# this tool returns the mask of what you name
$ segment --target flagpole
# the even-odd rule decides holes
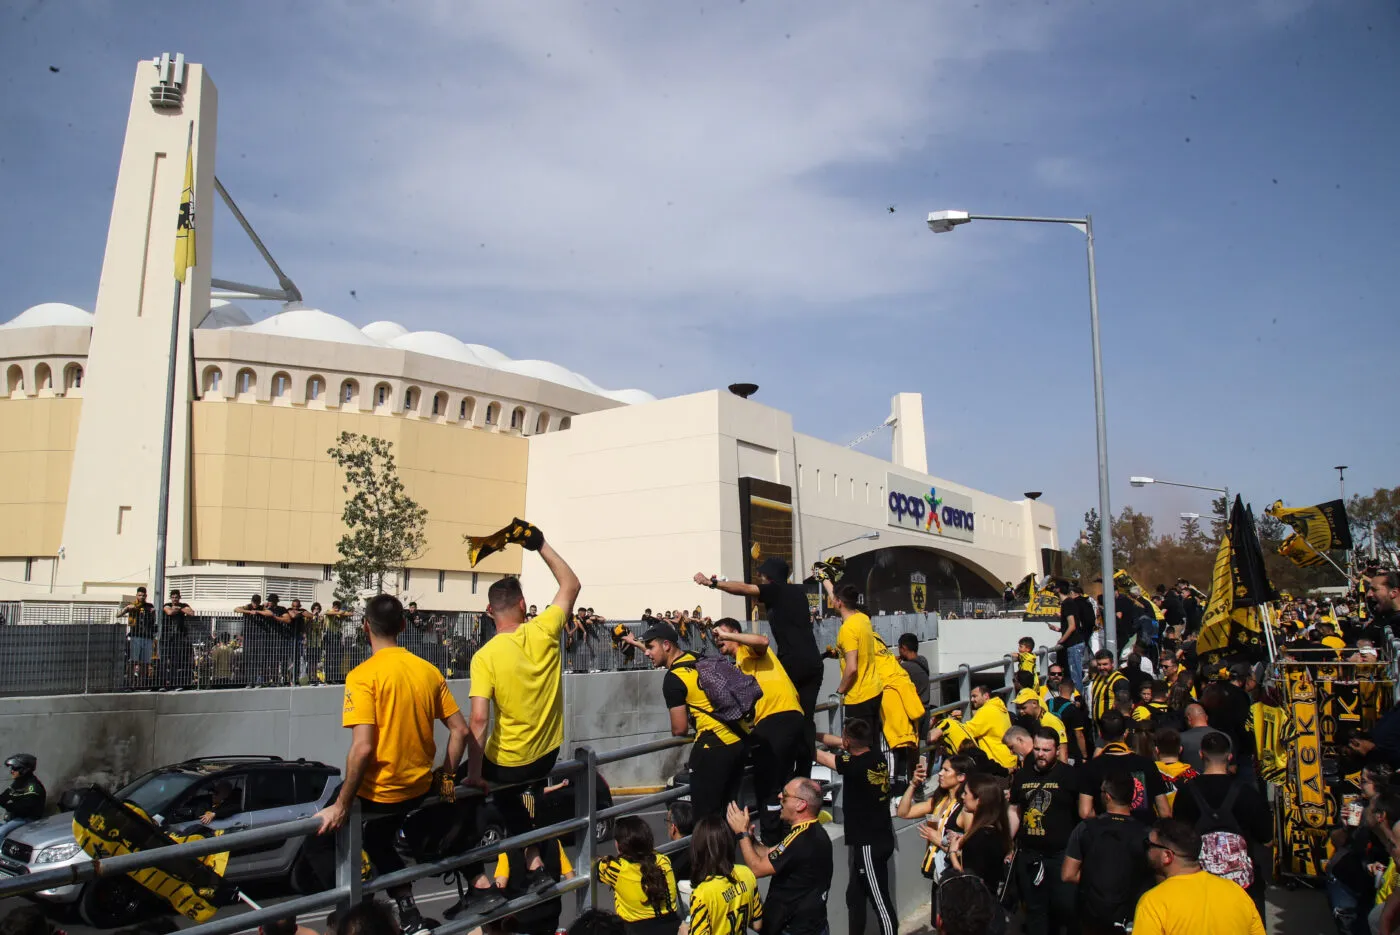
[[[1297,539],[1316,555],[1324,559],[1330,564],[1346,579],[1350,581],[1351,577],[1349,573],[1342,569],[1337,563],[1324,553],[1318,550],[1303,536],[1297,536]]]
[[[163,605],[166,563],[166,547],[169,506],[169,492],[173,438],[173,425],[179,328],[183,282],[177,276],[175,283],[168,350],[168,357],[157,518],[155,564],[153,580],[153,602],[158,610],[157,645],[161,645],[163,637],[164,613],[160,611]],[[187,162],[192,151],[193,121],[190,121],[187,141]]]

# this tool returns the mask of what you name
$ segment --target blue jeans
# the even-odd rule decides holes
[[[1326,882],[1326,890],[1338,935],[1369,935],[1370,930],[1367,918],[1369,903],[1363,906],[1360,896],[1333,877],[1329,875]]]
[[[0,842],[4,841],[12,831],[30,823],[34,819],[11,819],[0,824]]]
[[[1084,666],[1087,644],[1081,642],[1067,647],[1067,661],[1070,677],[1078,691],[1082,694],[1085,686],[1084,675]]]

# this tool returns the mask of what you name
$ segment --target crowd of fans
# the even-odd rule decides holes
[[[1255,667],[1205,665],[1195,651],[1205,601],[1186,580],[1148,594],[1133,584],[1097,602],[1076,583],[1065,584],[1048,665],[1041,667],[1034,636],[1014,647],[1014,688],[973,685],[969,710],[933,717],[929,667],[911,633],[889,648],[875,632],[855,587],[840,585],[830,566],[813,569],[841,621],[832,655],[840,662],[841,734],[817,734],[814,717],[823,666],[806,594],[781,559],[767,559],[750,584],[696,573],[697,585],[754,599],[767,609],[770,637],[695,611],[645,612],[641,634],[610,626],[590,608],[574,608],[581,583],[533,526],[522,544],[540,555],[559,585],[553,600],[537,613],[513,577],[492,584],[488,597],[492,634],[471,657],[470,709],[459,709],[439,668],[406,647],[415,610],[384,594],[368,601],[363,624],[373,655],[347,674],[343,724],[353,731],[342,787],[320,816],[323,834],[343,825],[358,799],[365,851],[378,874],[404,867],[397,839],[406,817],[434,794],[451,804],[459,785],[489,787],[511,837],[529,832],[563,739],[562,672],[575,647],[606,639],[665,670],[659,697],[675,736],[693,736],[688,763],[689,798],[668,812],[667,834],[690,845],[669,857],[658,853],[649,826],[634,817],[616,823],[616,855],[599,861],[597,878],[613,890],[615,914],[587,913],[570,930],[611,935],[740,935],[750,929],[781,935],[828,935],[827,901],[837,858],[814,762],[841,776],[848,929],[862,935],[871,917],[884,935],[900,929],[889,880],[896,853],[893,817],[920,821],[920,868],[930,883],[931,925],[947,935],[1008,932],[1017,917],[1027,933],[1261,933],[1274,820],[1258,774],[1250,710],[1261,693]],[[1400,913],[1396,858],[1400,851],[1400,712],[1346,738],[1351,753],[1364,761],[1363,807],[1334,833],[1328,889],[1342,935],[1391,932]],[[1377,645],[1400,634],[1400,575],[1373,568],[1347,602],[1287,601],[1281,617],[1286,653],[1328,652],[1334,659],[1373,660]],[[494,868],[470,867],[461,900],[445,914],[490,913],[515,895],[546,893],[574,872],[561,845],[552,841],[505,854]],[[430,930],[407,885],[388,889],[395,907],[357,907],[335,923],[338,933],[384,935]],[[558,899],[491,925],[487,932],[553,933],[560,915]],[[246,616],[283,624],[317,619],[319,608],[281,607],[272,595],[239,608]],[[739,802],[745,769],[753,768],[754,809]],[[449,741],[439,766],[432,722],[444,723]],[[1113,627],[1122,655],[1101,648],[1105,628]],[[185,613],[176,593],[165,614]]]

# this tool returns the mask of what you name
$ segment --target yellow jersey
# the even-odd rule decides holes
[[[1015,754],[1006,747],[1002,739],[1012,725],[1010,717],[1004,702],[1001,698],[994,696],[974,713],[973,717],[963,725],[969,734],[994,762],[1006,769],[1015,769],[1017,762]]]
[[[552,605],[510,633],[496,633],[471,659],[470,695],[494,701],[493,724],[484,748],[487,759],[500,766],[522,766],[535,762],[560,747],[563,739],[563,703],[560,637],[566,618],[562,608]]]
[[[359,789],[359,796],[375,803],[397,803],[415,798],[429,791],[436,753],[434,722],[447,719],[460,711],[439,669],[397,645],[374,652],[369,659],[352,669],[345,679],[342,726],[372,725],[376,727],[375,752]]]
[[[695,665],[696,655],[685,651],[670,667],[663,679],[662,687],[664,703],[668,709],[684,706],[694,722],[697,735],[708,732],[716,739],[726,745],[738,743],[741,737],[724,722],[713,716],[711,703],[699,685],[699,674]]]
[[[1134,918],[1133,935],[1212,935],[1229,932],[1233,935],[1265,935],[1265,928],[1253,902],[1242,887],[1232,881],[1201,871],[1167,878],[1139,898]]]
[[[1090,709],[1089,713],[1095,725],[1109,711],[1114,709],[1116,689],[1120,685],[1127,686],[1127,678],[1115,669],[1105,676],[1096,676],[1090,680]]]
[[[754,707],[754,720],[756,724],[773,715],[793,711],[801,713],[802,709],[794,686],[775,652],[770,648],[761,651],[743,644],[736,644],[735,662],[739,670],[751,676],[758,682],[762,695]]]
[[[837,640],[842,676],[846,674],[847,654],[852,651],[857,652],[857,673],[854,682],[843,700],[847,704],[858,704],[877,697],[883,692],[883,685],[876,667],[874,631],[870,619],[865,613],[856,612],[843,621],[838,632]]]
[[[655,862],[665,874],[668,887],[668,901],[662,906],[653,906],[648,900],[642,885],[642,865],[621,857],[605,857],[598,862],[598,880],[614,890],[615,912],[626,922],[639,922],[674,914],[678,905],[677,886],[674,872],[668,857],[664,855],[655,855]]]
[[[1068,735],[1063,721],[1058,717],[1047,710],[1043,710],[1039,722],[1039,726],[1045,728],[1049,728],[1055,731],[1059,739],[1059,743],[1064,744],[1068,744]]]
[[[762,904],[759,897],[757,881],[752,871],[743,865],[736,865],[730,877],[712,876],[695,885],[691,898],[690,935],[742,935],[748,929],[762,921]]]

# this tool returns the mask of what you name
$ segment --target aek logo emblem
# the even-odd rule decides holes
[[[943,532],[942,522],[939,516],[940,508],[944,501],[936,495],[936,488],[931,487],[928,493],[923,496],[923,500],[928,503],[930,508],[925,523],[925,531],[936,525],[939,535]]]

